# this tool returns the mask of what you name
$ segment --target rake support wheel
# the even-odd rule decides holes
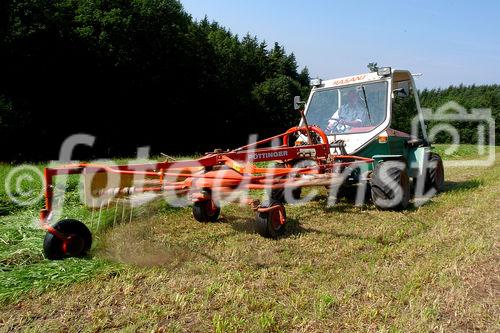
[[[64,237],[64,240],[54,235],[49,232],[45,235],[43,247],[45,256],[47,259],[54,260],[58,260],[70,257],[81,257],[87,254],[91,247],[92,241],[92,236],[90,231],[85,224],[77,220],[71,219],[65,219],[56,223],[56,224],[52,227]]]
[[[220,212],[220,207],[211,199],[200,201],[194,203],[192,210],[194,219],[200,222],[214,222],[218,219]]]
[[[267,238],[271,238],[275,239],[284,234],[286,225],[286,213],[285,208],[281,202],[272,202],[266,207],[271,207],[276,206],[276,208],[266,212],[257,212],[256,217],[256,225],[255,223],[256,232],[262,236]],[[283,224],[281,220],[282,216],[284,220]]]

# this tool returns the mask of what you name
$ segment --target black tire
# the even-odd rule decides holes
[[[441,158],[438,154],[434,153],[429,154],[427,173],[426,172],[425,186],[426,192],[433,188],[438,193],[444,191],[444,169],[443,162]]]
[[[357,203],[356,199],[357,201],[358,191],[363,190],[361,182],[353,185],[341,186],[339,190],[337,195],[337,199],[345,198],[345,200],[349,203]],[[367,185],[365,189],[364,187],[364,191],[361,204],[365,204],[369,202],[371,199],[370,191]]]
[[[197,222],[216,222],[220,214],[220,207],[212,199],[202,201],[195,202],[192,208],[193,216]]]
[[[290,203],[292,204],[301,199],[302,188],[299,187],[291,189],[291,193],[293,201],[289,203],[286,199],[285,193],[285,189],[275,189],[271,191],[270,199],[273,201],[279,202],[283,204]]]
[[[298,187],[291,190],[293,191],[291,192],[293,200],[298,201],[296,200],[300,200],[302,192],[302,188]],[[285,199],[286,201],[286,198]]]
[[[378,208],[386,210],[401,210],[407,208],[410,198],[410,181],[403,161],[385,161],[376,165],[371,176],[371,195],[374,205]]]
[[[296,201],[300,200],[302,192],[302,187],[295,187],[297,188],[292,188],[291,193],[292,197],[292,201],[290,202],[287,201],[285,195],[285,189],[276,189],[272,190],[269,197],[270,201],[277,202],[285,204],[289,203],[290,204],[296,203]],[[296,167],[308,167],[313,165],[317,163],[313,161],[308,159],[298,159],[287,164]],[[284,163],[277,163],[276,166],[278,168],[282,168],[288,165]]]
[[[286,224],[279,224],[279,211],[280,210],[276,209],[269,212],[257,212],[256,217],[255,229],[257,233],[264,237],[276,239],[284,234],[286,228]],[[286,222],[286,212],[284,207],[281,203],[277,202],[273,202],[273,203],[264,207],[270,207],[276,205],[280,205],[285,217]]]
[[[43,247],[44,253],[46,258],[52,260],[59,260],[68,257],[81,257],[87,254],[91,247],[92,243],[92,236],[90,231],[85,224],[77,220],[71,219],[65,219],[56,223],[53,227],[55,229],[64,236],[67,237],[66,243],[62,240],[49,232],[45,235]]]

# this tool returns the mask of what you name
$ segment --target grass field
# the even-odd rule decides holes
[[[250,209],[232,205],[223,208],[220,222],[200,225],[191,218],[191,208],[172,208],[159,201],[134,211],[132,221],[110,227],[114,212],[105,213],[102,224],[91,224],[95,242],[89,258],[52,261],[44,260],[42,252],[43,232],[34,227],[41,201],[27,208],[19,207],[9,201],[3,187],[0,193],[0,331],[23,330],[37,332],[60,331],[99,331],[234,332],[315,332],[356,331],[379,332],[438,332],[475,331],[496,332],[500,330],[499,294],[500,290],[498,241],[500,214],[500,149],[497,148],[497,163],[489,168],[451,168],[446,170],[446,191],[420,207],[401,212],[382,212],[371,206],[357,207],[343,201],[333,207],[326,208],[326,192],[322,192],[314,201],[301,206],[286,206],[290,225],[285,238],[277,240],[264,239],[253,232],[251,222],[254,216]],[[71,177],[64,215],[89,221],[92,213],[79,204],[78,179]],[[464,145],[452,158],[473,158],[474,150]],[[0,164],[0,179],[2,184],[12,166]]]

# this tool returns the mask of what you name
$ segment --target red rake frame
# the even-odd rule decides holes
[[[123,196],[135,193],[154,192],[172,192],[176,194],[190,193],[190,197],[194,203],[210,200],[212,191],[230,192],[245,190],[271,190],[302,187],[331,185],[339,176],[338,168],[349,167],[365,163],[372,163],[374,159],[348,155],[331,155],[327,136],[319,127],[314,126],[294,127],[283,133],[230,151],[215,151],[195,160],[169,161],[154,163],[112,166],[101,164],[87,163],[69,164],[44,169],[45,193],[45,208],[40,211],[41,226],[64,243],[68,237],[50,225],[54,190],[54,177],[59,175],[82,174],[93,177],[99,174],[114,175],[122,180],[117,188],[91,187],[89,191],[94,195]],[[267,213],[275,209],[280,209],[280,224],[286,224],[284,208],[280,203],[265,207],[256,200],[249,200],[248,204],[259,213]],[[258,167],[254,163],[273,161],[284,163],[285,167]],[[315,163],[305,167],[293,167],[294,162],[306,159]],[[293,144],[290,139],[292,135],[297,136],[301,134],[308,138],[307,143],[297,141]],[[143,178],[141,182],[135,183],[129,181],[123,182],[123,179],[130,179],[135,177]],[[281,141],[282,145],[258,148],[263,145]]]

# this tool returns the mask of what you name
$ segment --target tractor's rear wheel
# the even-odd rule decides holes
[[[401,161],[385,161],[376,165],[371,176],[371,197],[376,207],[386,210],[400,210],[404,209],[408,206],[410,198],[410,181],[406,169],[405,163]]]
[[[66,239],[62,239],[49,232],[45,235],[43,247],[45,256],[47,259],[54,260],[64,259],[66,257],[80,257],[86,255],[91,248],[92,240],[91,232],[90,231],[85,224],[77,220],[71,219],[65,219],[56,223],[53,228],[62,235]]]
[[[271,191],[270,198],[271,201],[276,201],[285,204],[295,204],[301,198],[302,192],[302,187],[296,187],[291,189],[275,189]],[[276,166],[278,168],[290,167],[299,168],[305,168],[317,166],[319,164],[315,161],[310,159],[299,159],[286,163],[277,163]],[[284,194],[286,190],[287,195]]]
[[[200,222],[216,222],[220,214],[220,207],[211,199],[207,200],[199,201],[194,203],[192,210],[194,219]]]
[[[285,194],[285,189],[273,189],[270,196],[271,200],[279,202],[284,204],[286,203],[290,203],[292,204],[301,199],[302,188],[298,187],[296,188],[292,188],[290,193],[291,195],[291,199],[293,200],[286,200],[287,196]],[[290,189],[286,189],[287,193],[289,193]]]
[[[357,200],[358,196],[358,191],[363,191],[363,195],[360,204],[365,204],[370,202],[371,198],[369,186],[361,187],[364,186],[360,183],[356,184],[352,184],[348,185],[343,184],[337,187],[338,188],[333,188],[329,186],[326,187],[328,195],[334,194],[338,203],[343,197],[349,203],[354,203],[358,204]]]
[[[279,202],[284,204],[289,203],[294,203],[298,200],[300,200],[302,189],[299,187],[295,188],[292,188],[290,193],[290,189],[273,189],[271,192],[270,197],[270,201],[275,202]],[[284,163],[278,163],[276,164],[276,168],[282,168],[294,166],[301,161],[296,161],[298,162]],[[286,192],[291,194],[291,200],[287,200],[287,196],[285,196],[285,190]]]
[[[425,186],[426,191],[433,189],[438,193],[443,191],[444,187],[444,171],[443,162],[441,158],[438,154],[434,153],[430,153],[429,157],[428,162],[429,163],[426,175]]]
[[[255,229],[257,233],[264,237],[269,238],[273,238],[275,239],[284,234],[286,226],[286,214],[285,208],[282,203],[278,202],[272,202],[266,207],[279,206],[272,210],[268,212],[257,212],[256,218]],[[284,219],[285,223],[281,224],[281,214],[283,214]]]

